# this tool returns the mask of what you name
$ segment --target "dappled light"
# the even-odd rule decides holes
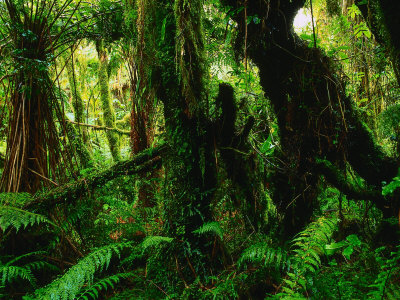
[[[368,0],[279,0],[259,1],[225,0],[93,0],[87,1],[65,0],[0,0],[0,298],[29,300],[150,299],[400,299],[400,17],[400,1]]]

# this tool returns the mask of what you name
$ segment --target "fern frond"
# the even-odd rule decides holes
[[[4,231],[10,227],[14,227],[18,231],[21,227],[25,228],[28,226],[32,226],[36,224],[44,223],[48,223],[57,226],[45,217],[45,216],[27,211],[21,209],[16,207],[11,206],[7,206],[1,205],[0,208],[0,228]]]
[[[378,255],[377,260],[381,266],[380,271],[374,283],[370,287],[372,288],[368,295],[370,297],[376,299],[384,299],[386,295],[386,297],[390,299],[399,299],[394,296],[400,294],[400,287],[398,283],[392,282],[392,278],[400,277],[400,244],[396,251],[391,253],[389,258],[386,259]],[[378,248],[375,252],[378,254],[385,248]]]
[[[30,269],[24,267],[14,266],[2,266],[0,269],[1,285],[5,286],[5,285],[10,283],[19,279],[23,279],[29,281],[29,282],[32,286],[36,286],[36,280],[32,273]]]
[[[44,267],[51,268],[57,268],[52,265],[44,261],[34,261],[26,264],[22,266],[15,266],[14,264],[19,261],[25,258],[42,254],[45,252],[39,251],[37,252],[33,252],[22,255],[15,258],[11,260],[4,264],[0,265],[0,283],[3,287],[10,283],[21,279],[23,280],[27,280],[32,286],[36,286],[36,280],[32,272],[36,270],[43,269]]]
[[[209,222],[204,224],[199,228],[198,229],[193,231],[193,233],[196,233],[201,235],[209,233],[212,233],[219,237],[222,241],[223,237],[223,232],[221,227],[219,223],[215,221],[213,222]]]
[[[274,268],[278,270],[283,269],[289,265],[287,254],[284,250],[279,248],[275,249],[276,248],[271,248],[268,244],[264,243],[258,243],[251,246],[244,250],[241,256],[238,261],[239,267],[243,267],[246,263],[259,264],[263,263],[265,267]]]
[[[32,252],[21,255],[11,260],[4,264],[5,266],[9,266],[14,264],[16,262],[24,258],[32,256],[40,255],[46,253],[43,251],[34,251],[36,252]]]
[[[121,249],[130,246],[130,243],[119,243],[117,244],[113,244],[102,247],[94,251],[82,259],[75,265],[68,270],[63,276],[55,280],[44,288],[36,291],[35,299],[61,299],[59,300],[68,299],[74,299],[84,284],[92,284],[95,272],[100,272],[108,268],[110,262],[113,255],[114,254],[120,255]]]
[[[172,242],[173,238],[166,237],[160,236],[148,236],[150,237],[146,237],[144,241],[142,242],[141,247],[145,250],[150,247],[153,247],[158,245],[163,242],[167,242],[168,243]]]
[[[77,299],[83,299],[87,300],[89,295],[92,299],[97,299],[99,296],[99,291],[106,290],[110,287],[110,288],[114,289],[115,285],[119,283],[121,279],[125,279],[130,277],[134,274],[132,273],[121,273],[114,275],[101,279],[95,283],[91,285],[85,289],[78,295]]]
[[[307,226],[307,228],[298,234],[297,237],[292,240],[292,255],[290,260],[292,265],[291,270],[287,275],[282,288],[282,292],[276,295],[277,297],[281,298],[300,299],[304,298],[301,293],[307,289],[307,276],[311,273],[315,273],[319,268],[321,264],[320,256],[325,253],[325,245],[330,242],[331,237],[337,225],[337,220],[336,216],[330,217],[323,216],[318,219]]]
[[[400,299],[400,288],[399,284],[396,284],[392,283],[387,289],[386,296],[387,294],[387,298],[391,300]]]
[[[24,268],[28,269],[32,271],[38,271],[36,270],[46,269],[55,271],[59,271],[59,268],[45,261],[33,261],[35,262],[31,262],[25,265],[24,264]]]
[[[16,193],[12,192],[14,193],[0,193],[0,204],[3,205],[8,205],[16,207],[22,207],[32,200],[32,195],[28,193]]]

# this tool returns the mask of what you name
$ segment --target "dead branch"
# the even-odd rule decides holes
[[[111,128],[104,126],[94,125],[82,123],[77,122],[69,120],[66,120],[67,122],[80,126],[92,128],[94,130],[103,130],[114,131],[120,134],[126,135],[130,135],[130,131],[126,131],[118,128]]]

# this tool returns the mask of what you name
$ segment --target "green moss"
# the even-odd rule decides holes
[[[107,70],[108,66],[108,60],[107,53],[104,47],[103,41],[99,41],[97,44],[97,48],[99,59],[99,65],[98,74],[100,90],[100,99],[103,111],[103,120],[105,126],[111,128],[115,128],[116,126],[115,112],[112,106],[110,93],[109,88],[109,79]],[[118,134],[112,131],[107,131],[106,134],[110,150],[114,161],[118,161],[121,159],[120,154],[120,143]]]
[[[85,168],[91,167],[93,166],[93,162],[91,154],[87,148],[81,137],[78,133],[73,125],[67,121],[65,124],[67,133],[71,146],[76,152],[79,158],[81,165]]]
[[[73,61],[74,57],[70,52],[64,52],[63,58],[65,62],[67,73],[72,99],[72,103],[74,114],[74,120],[79,123],[84,123],[84,112],[85,108],[83,100],[81,95],[80,86],[78,80],[77,75],[74,70],[74,65]],[[83,140],[88,148],[89,146],[89,142],[87,130],[86,128],[82,128],[82,133],[79,127],[79,135],[81,135]]]
[[[204,40],[202,22],[203,10],[202,1],[195,1],[179,0],[175,2],[174,10],[176,21],[176,54],[182,89],[182,94],[186,99],[190,112],[196,115],[205,107],[205,100],[204,77],[207,72],[205,55]]]

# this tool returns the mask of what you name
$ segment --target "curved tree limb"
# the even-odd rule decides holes
[[[342,192],[351,199],[356,200],[368,200],[374,202],[379,208],[383,208],[385,204],[386,200],[379,191],[373,187],[367,185],[365,188],[359,187],[355,185],[350,183],[348,179],[344,176],[342,174],[341,170],[334,166],[330,161],[316,158],[316,171],[325,177],[328,182]]]
[[[309,221],[318,195],[319,176],[315,171],[316,158],[324,157],[335,165],[344,167],[348,163],[377,193],[381,191],[383,181],[389,182],[397,173],[397,165],[393,158],[386,156],[374,139],[372,134],[361,121],[351,99],[345,93],[345,83],[337,74],[338,66],[319,49],[311,48],[294,33],[293,21],[299,9],[305,5],[305,0],[273,0],[269,1],[248,1],[247,15],[257,15],[261,21],[257,23],[247,23],[242,10],[231,15],[237,23],[238,32],[235,49],[238,56],[242,55],[244,45],[247,45],[247,55],[259,67],[260,83],[270,101],[277,117],[282,148],[282,157],[290,167],[283,173],[276,172],[272,181],[274,189],[273,199],[280,211],[284,216],[283,227],[287,227],[286,236],[294,234]],[[242,1],[234,0],[221,0],[223,4],[233,11],[243,6]],[[341,185],[342,181],[332,176],[331,180],[336,182],[338,186],[350,192],[350,187]],[[368,197],[378,205],[382,207],[377,198]],[[332,175],[330,168],[325,168],[325,173]]]

